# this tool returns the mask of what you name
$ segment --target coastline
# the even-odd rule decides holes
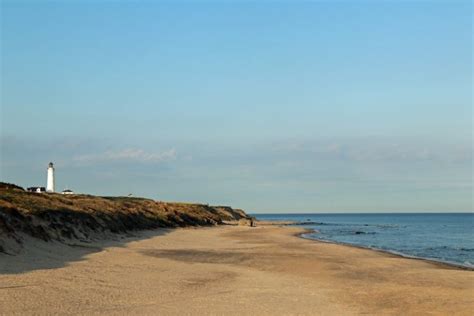
[[[441,260],[433,258],[428,258],[416,256],[406,254],[392,250],[388,250],[365,246],[348,243],[340,242],[331,240],[317,239],[304,236],[309,233],[313,233],[316,231],[311,229],[307,229],[307,231],[299,233],[298,236],[302,239],[318,242],[326,243],[362,249],[378,252],[399,257],[406,259],[419,260],[441,265],[441,266],[446,267],[456,268],[461,270],[474,271],[474,267],[469,266],[460,264],[455,262]]]
[[[158,313],[166,315],[187,314],[205,315],[209,314],[272,315],[279,314],[326,315],[395,314],[415,315],[421,313],[469,315],[473,308],[474,274],[470,271],[422,260],[413,260],[382,252],[311,240],[299,237],[307,231],[300,227],[259,226],[255,227],[225,225],[206,228],[161,229],[143,232],[139,236],[118,241],[78,244],[74,248],[58,243],[35,241],[25,247],[25,251],[17,256],[0,255],[0,281],[1,285],[0,308],[5,314],[154,314]]]
[[[388,249],[378,248],[374,246],[369,246],[347,242],[339,241],[330,239],[316,238],[306,236],[310,234],[316,235],[319,233],[318,229],[312,228],[304,228],[307,230],[298,235],[300,238],[318,242],[328,243],[376,251],[405,258],[407,259],[422,260],[435,263],[466,270],[474,271],[474,265],[467,263],[463,263],[456,261],[445,260],[433,257],[426,257],[414,255],[393,249]],[[322,224],[320,222],[291,220],[279,220],[266,219],[262,220],[257,220],[257,224],[264,226],[299,227]]]

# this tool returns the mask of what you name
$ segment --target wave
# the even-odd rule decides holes
[[[445,264],[456,267],[470,270],[474,271],[474,262],[467,261],[459,262],[443,259],[445,258],[436,258],[428,256],[423,256],[410,254],[396,250],[379,248],[371,245],[370,246],[337,241],[329,239],[320,238],[316,237],[316,233],[304,233],[299,236],[306,239],[314,240],[327,243],[337,244],[371,250],[378,251],[395,255],[406,258],[413,259],[430,261],[432,262]],[[460,249],[467,249],[464,251],[474,251],[474,249],[461,247]]]
[[[354,231],[353,234],[358,235],[373,235],[377,233],[375,232],[370,232],[358,231]]]
[[[438,246],[436,247],[429,247],[425,249],[428,250],[432,251],[447,250],[460,251],[467,252],[473,252],[474,250],[474,248],[458,247],[442,246]]]
[[[308,222],[302,221],[293,225],[304,225],[325,226],[344,226],[348,227],[348,226],[352,227],[357,226],[369,227],[386,228],[401,228],[406,227],[396,224],[382,224],[352,223],[341,223],[321,222]]]

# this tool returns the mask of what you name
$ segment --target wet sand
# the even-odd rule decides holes
[[[0,314],[33,314],[37,315],[64,314],[112,314],[116,315],[135,314],[157,315],[180,314],[287,315],[291,314],[319,315],[388,314],[472,315],[474,308],[474,272],[420,260],[409,259],[375,251],[302,239],[296,236],[304,230],[300,228],[267,226],[260,227],[223,226],[212,228],[165,230],[143,233],[141,237],[122,241],[92,244],[83,244],[73,247],[50,243],[31,242],[21,255],[11,256],[0,254]]]

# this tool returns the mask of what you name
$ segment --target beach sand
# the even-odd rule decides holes
[[[142,233],[140,238],[70,247],[57,243],[31,242],[18,257],[0,254],[0,314],[88,314],[135,314],[162,315],[171,314],[194,315],[202,314],[263,315],[340,315],[367,314],[472,315],[474,308],[474,272],[420,260],[409,259],[375,251],[302,239],[295,235],[304,231],[300,228],[267,226],[259,227],[222,226],[210,228],[163,230]]]

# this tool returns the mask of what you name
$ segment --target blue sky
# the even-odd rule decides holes
[[[26,186],[45,184],[47,162],[56,162],[59,189],[69,187],[79,192],[111,195],[132,194],[163,200],[197,201],[214,204],[228,204],[254,212],[307,212],[472,211],[472,5],[471,1],[404,1],[250,2],[228,1],[201,2],[89,1],[2,1],[1,68],[1,180]]]

